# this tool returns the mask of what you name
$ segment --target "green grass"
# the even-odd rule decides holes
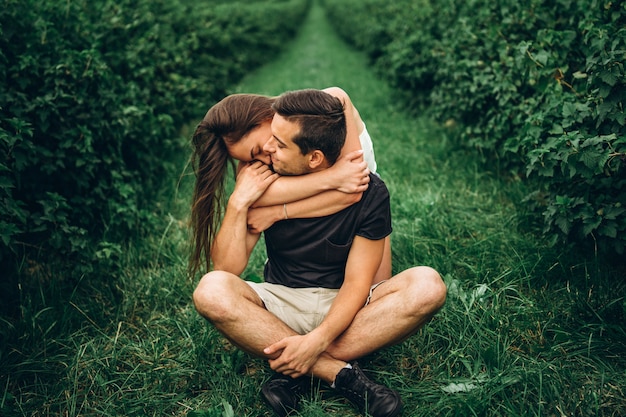
[[[432,265],[443,274],[450,290],[445,307],[422,331],[404,343],[371,355],[360,362],[374,378],[398,389],[406,404],[405,416],[626,416],[626,337],[624,329],[624,273],[593,254],[573,253],[566,248],[549,248],[536,233],[519,201],[525,192],[522,183],[500,179],[481,166],[476,156],[450,147],[446,128],[404,110],[393,91],[374,75],[363,56],[352,51],[334,35],[316,6],[299,36],[278,60],[250,75],[232,91],[278,94],[284,90],[337,85],[346,89],[361,112],[374,141],[380,172],[391,192],[394,231],[392,237],[395,272],[416,264]],[[197,315],[190,301],[195,282],[186,277],[188,204],[191,178],[183,175],[179,188],[163,201],[171,207],[171,215],[163,220],[162,233],[133,243],[112,259],[111,269],[67,287],[62,271],[34,269],[24,276],[14,315],[0,320],[0,414],[6,416],[271,416],[259,395],[260,385],[271,374],[266,364],[235,349]],[[351,406],[324,391],[316,391],[303,404],[301,416],[356,415]],[[261,275],[263,252],[257,249],[246,274]]]

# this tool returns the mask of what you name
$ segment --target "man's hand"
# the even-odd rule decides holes
[[[332,177],[336,179],[336,190],[346,193],[363,193],[367,188],[370,180],[369,175],[370,172],[366,162],[362,159],[363,150],[357,150],[349,153],[340,159],[331,167],[328,170],[332,172]]]
[[[259,161],[253,161],[242,166],[237,176],[235,187],[228,202],[233,202],[238,208],[249,208],[279,176],[275,173],[266,165]]]
[[[264,354],[269,355],[280,354],[277,358],[269,360],[270,367],[275,371],[295,378],[308,374],[311,368],[315,363],[327,347],[324,343],[312,337],[310,332],[309,334],[292,336],[283,339],[264,349]]]

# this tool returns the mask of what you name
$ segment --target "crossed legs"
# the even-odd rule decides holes
[[[311,374],[331,383],[346,363],[385,347],[399,343],[414,333],[430,319],[445,303],[446,287],[438,273],[430,267],[415,267],[404,271],[378,286],[374,291],[369,304],[358,312],[352,323],[340,337],[336,339],[320,357],[311,370]],[[294,331],[264,307],[262,300],[250,286],[237,276],[223,271],[212,271],[202,278],[193,295],[194,304],[199,313],[208,320],[235,345],[253,355],[268,359],[273,359],[262,352],[264,348],[286,337],[297,335]]]

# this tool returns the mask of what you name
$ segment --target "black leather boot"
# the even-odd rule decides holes
[[[342,369],[338,374],[335,380],[335,386],[336,390],[348,399],[358,408],[361,413],[375,417],[395,417],[401,414],[403,406],[400,396],[397,392],[383,385],[375,383],[366,376],[356,363],[352,363],[352,369],[346,368]]]
[[[277,372],[270,380],[263,385],[262,390],[262,394],[265,400],[278,416],[285,417],[298,410],[300,397],[306,392],[311,389],[313,379],[308,376],[299,377],[295,379]]]

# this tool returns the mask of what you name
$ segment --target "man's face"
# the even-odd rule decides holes
[[[281,175],[302,175],[310,172],[309,161],[308,155],[303,155],[297,145],[293,142],[293,138],[300,132],[300,125],[288,121],[282,116],[275,114],[271,126],[272,137],[265,145],[263,149],[265,152],[269,153],[273,170]]]
[[[227,145],[227,149],[230,156],[239,161],[245,162],[249,162],[253,160],[258,160],[266,164],[270,164],[270,160],[269,153],[263,150],[265,145],[271,137],[271,126],[270,122],[266,122],[251,131],[235,143],[231,145]]]

